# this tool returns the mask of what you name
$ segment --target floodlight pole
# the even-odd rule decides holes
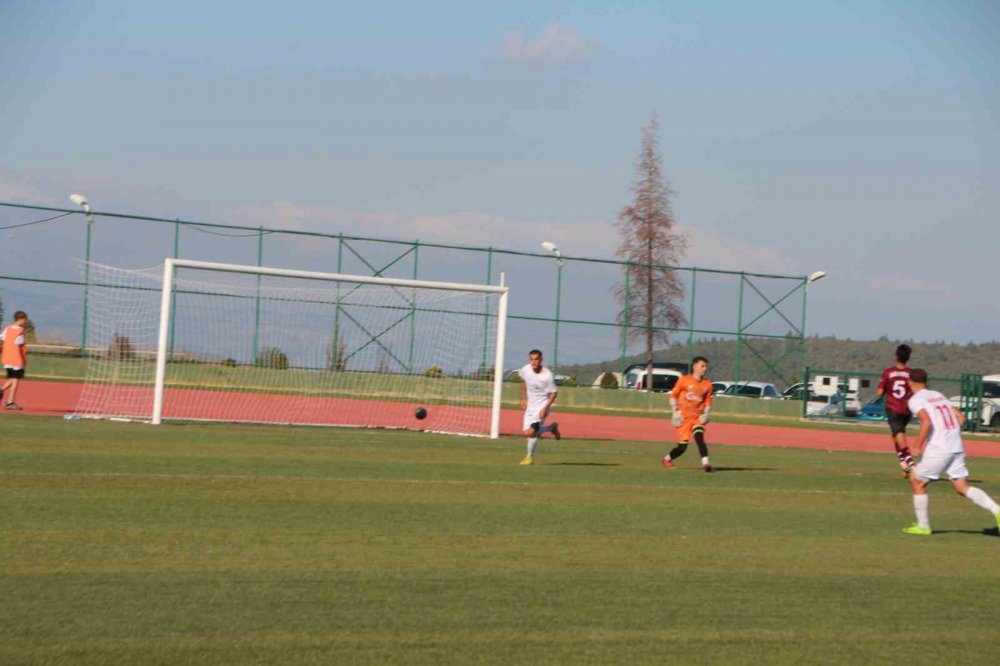
[[[85,357],[87,348],[88,328],[88,315],[90,280],[90,264],[92,241],[92,227],[94,223],[94,217],[86,197],[79,194],[70,194],[69,199],[82,208],[85,215],[86,224],[85,237],[85,263],[84,272],[85,290],[83,302],[81,343],[81,352]]]
[[[827,274],[823,271],[816,271],[808,276],[803,276],[803,298],[801,332],[802,340],[800,355],[800,371],[802,376],[804,401],[808,399],[808,378],[806,368],[806,346],[807,342],[806,331],[806,317],[807,311],[808,289],[810,284],[824,278]],[[803,417],[805,414],[805,403],[803,406]]]
[[[562,272],[565,261],[558,247],[550,241],[546,241],[541,244],[543,248],[551,252],[555,255],[557,263],[557,284],[554,337],[553,358],[551,369],[554,375],[558,367],[558,353],[561,299],[561,294]]]

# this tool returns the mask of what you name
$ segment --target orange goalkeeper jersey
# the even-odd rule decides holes
[[[0,340],[3,344],[2,355],[2,364],[7,367],[16,368],[23,368],[25,364],[26,352],[26,348],[24,342],[24,332],[23,328],[15,324],[11,324],[6,327],[0,335]]]
[[[712,402],[712,382],[706,378],[697,381],[691,374],[683,376],[679,379],[671,392],[671,396],[677,401],[679,411],[684,418],[692,418],[700,416]]]

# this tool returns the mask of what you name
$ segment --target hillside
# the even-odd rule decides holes
[[[884,339],[869,341],[843,340],[833,337],[814,337],[806,339],[806,365],[811,368],[856,373],[878,373],[892,363],[895,347],[903,341]],[[1000,372],[1000,342],[960,345],[940,342],[928,343],[904,341],[914,349],[910,367],[923,367],[934,377],[957,377],[964,373],[992,374]],[[794,340],[750,340],[751,347],[773,365],[774,369],[768,368],[746,344],[741,348],[740,378],[774,382],[780,389],[800,380],[801,355]],[[710,377],[722,380],[736,377],[736,341],[731,339],[708,339],[695,342],[694,354],[707,356],[711,364]],[[619,358],[602,362],[573,365],[561,365],[558,369],[559,374],[576,375],[580,384],[589,384],[604,370],[621,370]],[[687,362],[690,352],[687,343],[679,343],[654,352],[655,360]],[[626,358],[626,365],[644,360],[637,355]]]

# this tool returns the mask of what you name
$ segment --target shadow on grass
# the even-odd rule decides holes
[[[980,530],[934,530],[934,535],[953,534],[964,534],[979,535],[991,537],[1000,537],[1000,528],[996,527],[993,527]]]
[[[619,463],[586,462],[554,462],[552,463],[545,463],[546,465],[567,466],[594,466],[601,467],[620,466]]]
[[[777,468],[755,467],[738,467],[716,466],[712,465],[713,473],[736,472],[762,472],[775,471]]]

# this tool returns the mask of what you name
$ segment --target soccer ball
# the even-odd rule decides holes
[[[415,411],[415,417],[419,420],[423,420],[427,415],[427,410],[422,407],[418,407]]]

